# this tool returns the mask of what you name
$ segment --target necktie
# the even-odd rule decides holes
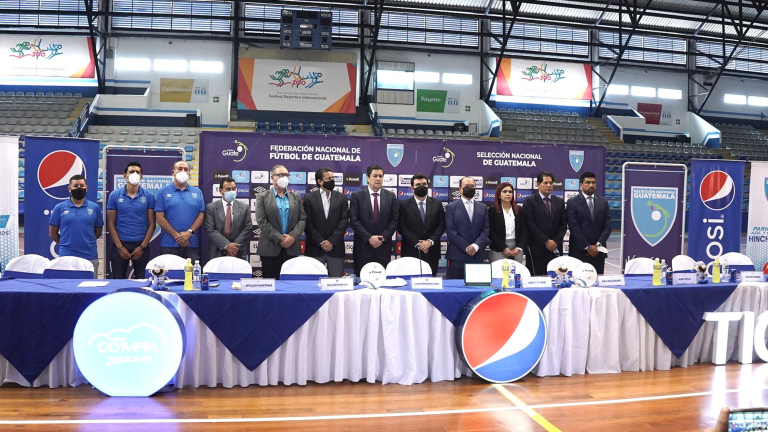
[[[472,222],[473,211],[472,204],[470,201],[466,201],[466,206],[470,223]]]
[[[551,219],[551,216],[550,199],[549,197],[545,197],[544,200],[547,216]]]
[[[425,220],[425,213],[424,202],[422,201],[423,202],[419,202],[419,208],[421,216],[422,222],[426,221]]]
[[[379,203],[378,198],[379,194],[377,193],[373,193],[374,201],[373,207],[373,211],[374,221],[378,223],[379,215]]]
[[[595,213],[594,208],[593,197],[591,196],[589,197],[588,198],[588,205],[592,221],[594,222]]]
[[[229,237],[231,233],[231,203],[228,203],[227,205],[225,221],[225,237]]]

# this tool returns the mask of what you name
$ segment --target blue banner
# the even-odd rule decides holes
[[[25,227],[24,244],[25,254],[37,254],[51,259],[58,257],[58,247],[49,236],[49,225],[50,213],[54,206],[70,197],[67,187],[71,176],[78,174],[85,176],[88,186],[87,199],[96,203],[98,190],[99,142],[94,140],[69,138],[27,137],[25,141],[25,162],[26,166],[25,187]]]
[[[741,222],[744,170],[744,161],[736,161],[694,159],[691,163],[691,187],[689,229],[688,256],[707,263],[728,252],[740,252]]]

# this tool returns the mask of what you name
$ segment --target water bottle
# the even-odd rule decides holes
[[[201,276],[202,272],[199,260],[196,260],[195,264],[193,268],[193,283],[198,284],[201,282]]]
[[[510,265],[510,278],[512,282],[512,288],[519,288],[516,276],[516,267],[513,263],[513,265]]]
[[[732,282],[731,278],[731,274],[728,262],[727,261],[723,261],[722,266],[723,271],[722,272],[722,282],[727,283]]]
[[[667,285],[667,274],[668,272],[665,260],[663,259],[662,258],[661,263],[660,285]]]
[[[654,262],[653,267],[652,285],[655,286],[660,286],[661,284],[661,264],[658,258],[656,258]]]
[[[193,290],[193,266],[191,260],[188,257],[186,263],[184,267],[184,290]]]
[[[721,279],[721,266],[720,262],[719,257],[716,257],[713,264],[712,271],[712,282],[715,283],[720,283]]]

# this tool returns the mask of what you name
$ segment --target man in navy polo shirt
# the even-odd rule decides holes
[[[125,279],[129,264],[133,262],[134,278],[144,278],[146,266],[149,260],[149,253],[145,252],[150,242],[155,229],[155,195],[140,186],[143,177],[140,162],[130,161],[125,168],[124,173],[126,185],[110,193],[107,205],[107,227],[113,242],[109,255],[109,259],[112,279]]]
[[[190,168],[186,162],[180,161],[174,164],[172,172],[174,178],[173,183],[160,189],[156,197],[155,210],[157,222],[163,230],[161,237],[161,254],[171,254],[186,258],[190,258],[193,262],[199,258],[199,234],[196,233],[202,225],[204,218],[205,206],[202,193],[199,188],[188,184]]]
[[[83,258],[91,261],[94,267],[94,275],[98,277],[99,264],[96,240],[102,235],[103,219],[103,213],[100,206],[93,202],[86,200],[87,185],[84,177],[80,175],[75,175],[70,178],[68,189],[72,197],[56,205],[52,210],[49,223],[49,235],[59,246],[59,257],[72,256]]]

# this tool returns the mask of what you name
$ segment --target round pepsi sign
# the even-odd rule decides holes
[[[481,294],[467,304],[460,318],[456,333],[456,344],[461,356],[472,371],[485,380],[496,383],[505,383],[515,381],[527,375],[540,361],[547,343],[547,329],[543,314],[536,304],[526,296],[513,292],[504,292],[488,291]]]
[[[81,175],[87,178],[87,175],[84,162],[79,156],[72,152],[64,150],[58,150],[50,153],[43,158],[38,168],[37,175],[38,182],[42,191],[51,197],[60,200],[68,199],[70,196],[68,189],[70,177],[74,175]]]

